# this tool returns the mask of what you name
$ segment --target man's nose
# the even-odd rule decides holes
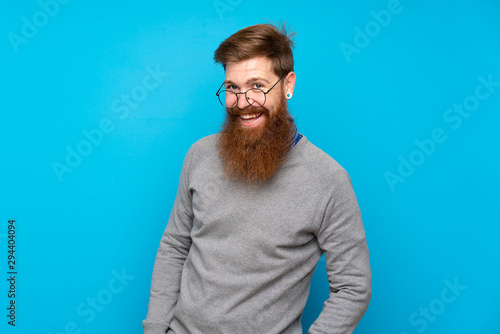
[[[238,108],[243,109],[247,107],[248,107],[249,103],[246,98],[246,95],[243,93],[238,95]]]

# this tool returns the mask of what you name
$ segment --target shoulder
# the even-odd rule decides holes
[[[311,174],[317,175],[320,179],[328,179],[331,181],[341,181],[349,178],[348,174],[344,168],[331,156],[311,142],[304,136],[297,145],[297,157],[305,166],[309,170]]]
[[[217,143],[217,138],[218,134],[214,134],[202,138],[198,140],[193,144],[191,146],[186,154],[186,158],[193,159],[199,158],[207,155],[210,155],[217,151],[216,145]]]
[[[348,211],[359,212],[359,208],[350,177],[348,173],[337,161],[324,151],[307,140],[303,148],[304,152],[303,157],[305,168],[308,172],[306,175],[307,181],[314,185],[316,192],[322,196],[321,202],[324,206],[325,210],[330,209],[330,214],[337,212],[341,214]]]
[[[192,144],[187,153],[184,160],[183,169],[191,170],[195,168],[201,167],[207,165],[207,164],[212,165],[216,163],[218,155],[217,144],[217,140],[218,134],[214,134],[202,138],[198,140],[193,144]]]
[[[213,134],[202,138],[198,140],[191,146],[190,150],[198,150],[205,151],[214,150],[216,147],[216,145],[218,134]]]

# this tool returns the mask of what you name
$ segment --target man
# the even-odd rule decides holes
[[[299,134],[287,110],[287,102],[293,95],[296,76],[293,70],[292,42],[284,27],[280,29],[272,25],[264,24],[245,28],[225,40],[215,52],[215,61],[225,68],[225,80],[216,95],[228,112],[221,133],[201,139],[190,148],[183,164],[177,196],[164,234],[161,240],[154,267],[148,314],[143,326],[145,334],[228,333],[241,334],[302,333],[300,320],[308,296],[311,278],[321,254],[325,254],[330,294],[319,317],[309,329],[309,333],[352,333],[367,308],[371,294],[371,279],[368,251],[359,209],[347,172],[330,157]]]

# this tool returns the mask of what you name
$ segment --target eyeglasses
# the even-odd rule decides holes
[[[275,84],[265,93],[262,89],[254,88],[249,89],[245,92],[241,92],[237,93],[230,90],[221,90],[224,84],[221,85],[216,94],[220,102],[225,108],[232,109],[238,105],[238,99],[240,94],[244,94],[246,100],[249,104],[245,108],[250,105],[256,107],[260,107],[264,105],[266,101],[266,96],[281,80],[285,75],[284,73]]]

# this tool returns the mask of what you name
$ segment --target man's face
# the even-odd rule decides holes
[[[266,92],[280,79],[273,71],[271,59],[260,57],[233,63],[226,64],[226,75],[224,85],[225,89],[237,92],[245,92],[249,89],[254,88],[258,88]],[[240,113],[240,124],[246,128],[255,128],[263,126],[266,122],[269,116],[276,113],[281,101],[284,99],[285,93],[283,87],[284,79],[266,95],[265,103],[263,106],[269,113],[269,115],[265,113],[254,113],[248,102],[243,94],[238,95],[238,103],[235,109]]]
[[[283,84],[278,83],[267,95],[265,102],[262,106],[251,106],[242,94],[239,95],[237,106],[231,109],[227,109],[226,119],[223,125],[218,142],[219,154],[223,161],[226,174],[230,179],[237,179],[254,184],[264,182],[272,178],[276,174],[292,144],[292,138],[294,127],[293,121],[288,113],[285,94],[293,91],[293,85],[295,81],[295,74],[291,72],[283,79]],[[245,92],[249,89],[254,88],[262,89],[266,93],[280,79],[272,70],[271,61],[265,58],[255,58],[245,61],[227,64],[226,71],[225,89],[237,92]]]

